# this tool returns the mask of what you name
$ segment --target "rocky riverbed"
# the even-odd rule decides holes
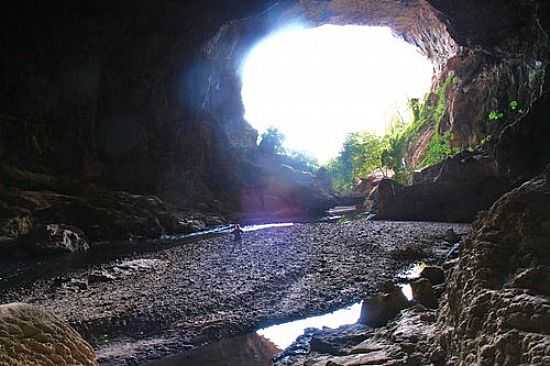
[[[469,225],[428,223],[376,222],[357,220],[338,224],[319,223],[303,224],[245,233],[242,242],[234,242],[230,235],[163,247],[160,242],[149,245],[147,250],[136,250],[90,263],[82,260],[75,265],[46,270],[47,262],[19,262],[21,269],[15,277],[4,269],[0,277],[11,276],[9,281],[0,281],[0,303],[19,301],[40,305],[64,318],[92,343],[102,365],[134,365],[193,349],[229,336],[246,333],[260,327],[330,311],[360,300],[373,293],[384,283],[392,279],[399,270],[418,260],[439,262],[452,247],[445,239],[445,232],[451,228],[461,235],[470,230]],[[37,278],[30,275],[37,271],[44,274]],[[98,249],[107,253],[108,247]]]

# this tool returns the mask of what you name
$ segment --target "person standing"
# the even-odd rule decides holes
[[[232,232],[234,241],[241,241],[242,239],[242,235],[243,231],[240,225],[241,224],[236,224]]]

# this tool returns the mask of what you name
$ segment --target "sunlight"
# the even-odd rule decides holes
[[[412,46],[393,36],[389,28],[377,27],[324,25],[316,28],[291,27],[278,32],[259,43],[249,54],[242,67],[242,95],[247,121],[261,133],[268,127],[275,126],[286,135],[286,148],[309,152],[322,163],[337,155],[347,133],[367,130],[381,135],[397,110],[404,111],[408,98],[422,98],[430,88],[433,69],[431,63]]]

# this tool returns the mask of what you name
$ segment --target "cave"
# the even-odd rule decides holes
[[[431,364],[438,365],[547,365],[550,359],[550,288],[549,218],[547,208],[550,200],[549,95],[550,6],[544,0],[308,0],[198,1],[40,2],[25,0],[6,8],[0,34],[0,302],[0,357],[0,366],[61,364],[134,365],[204,364],[212,351],[239,365],[255,364],[247,355],[267,352],[261,363],[277,365]],[[428,59],[432,72],[429,91],[422,101],[423,121],[411,128],[400,146],[399,164],[408,167],[407,179],[366,179],[346,194],[334,191],[329,170],[301,171],[276,154],[264,152],[258,142],[260,131],[249,123],[243,95],[243,65],[256,46],[283,29],[298,25],[307,29],[330,27],[381,27]],[[291,347],[279,351],[255,330],[334,311],[352,304],[361,309],[359,323],[334,330],[307,330]],[[444,138],[448,153],[436,162],[426,160],[434,144]],[[421,263],[423,270],[411,278],[406,269]],[[409,282],[413,303],[398,288]],[[333,207],[356,206],[349,217]],[[344,129],[337,120],[330,123],[335,135]]]
[[[407,116],[407,103],[411,98],[422,99],[430,89],[433,72],[433,65],[417,51],[415,47],[392,35],[390,29],[385,27],[347,26],[324,25],[320,27],[308,28],[291,23],[281,29],[276,30],[255,45],[242,62],[240,72],[242,83],[241,95],[245,112],[245,120],[262,135],[270,128],[276,128],[285,138],[283,147],[291,152],[301,152],[321,162],[326,162],[336,157],[347,135],[362,130],[382,136],[393,116]]]

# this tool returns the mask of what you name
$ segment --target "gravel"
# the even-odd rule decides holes
[[[378,287],[415,260],[407,256],[401,257],[395,252],[413,250],[427,255],[426,261],[435,263],[444,257],[452,245],[444,241],[445,232],[451,228],[458,234],[469,232],[470,226],[461,224],[402,222],[378,222],[359,220],[345,223],[310,223],[245,233],[242,242],[233,242],[231,235],[195,241],[165,248],[157,246],[155,250],[121,255],[102,263],[68,267],[63,276],[75,279],[86,279],[91,270],[114,274],[115,280],[91,283],[85,288],[56,287],[53,274],[48,274],[26,286],[16,279],[11,280],[18,286],[6,286],[0,296],[0,302],[20,301],[41,305],[66,319],[93,344],[102,365],[138,365],[149,359],[155,359],[197,347],[231,335],[246,333],[258,328],[331,311],[360,300],[376,291]],[[32,268],[16,274],[24,278]]]

